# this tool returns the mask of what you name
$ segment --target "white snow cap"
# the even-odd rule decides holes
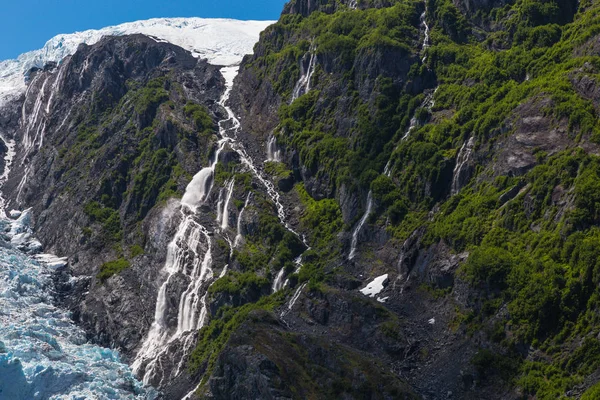
[[[43,48],[23,54],[15,60],[0,61],[0,106],[6,101],[20,94],[26,88],[24,74],[33,67],[41,68],[49,62],[59,62],[67,56],[73,54],[82,42],[90,45],[99,41],[102,37],[111,35],[116,36],[139,33],[151,36],[158,41],[172,43],[190,51],[195,57],[206,58],[209,63],[217,65],[234,65],[240,63],[244,55],[252,53],[254,44],[258,41],[260,32],[276,21],[246,21],[227,19],[182,18],[161,18],[132,22],[94,30],[58,35],[48,41]]]
[[[383,289],[388,280],[388,274],[384,274],[376,278],[371,282],[364,288],[359,291],[362,293],[370,297],[373,297],[379,294]]]

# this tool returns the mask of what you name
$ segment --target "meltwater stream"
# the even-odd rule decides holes
[[[64,265],[62,259],[48,255],[38,255],[37,258],[46,262],[37,261],[35,257],[20,251],[16,247],[33,249],[38,242],[31,236],[28,211],[17,220],[0,219],[0,231],[4,232],[0,241],[0,399],[4,400],[115,399],[153,399],[157,394],[148,392],[133,375],[128,365],[122,362],[118,352],[87,343],[85,333],[72,322],[70,314],[54,305],[52,276],[55,268]]]

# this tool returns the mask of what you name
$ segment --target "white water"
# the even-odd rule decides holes
[[[278,148],[274,134],[271,134],[267,142],[267,161],[281,162],[281,150]]]
[[[299,298],[303,289],[306,287],[307,283],[306,282],[301,285],[300,285],[296,291],[288,304],[287,308],[282,311],[280,317],[281,315],[281,318],[285,317],[293,308],[295,304]]]
[[[313,45],[311,45],[307,54],[305,54],[301,60],[301,75],[293,90],[292,97],[290,103],[296,100],[300,96],[309,92],[312,77],[315,71],[316,63],[316,47]],[[307,58],[309,58],[308,66],[305,71],[304,63],[305,64]]]
[[[272,288],[273,293],[274,293],[282,289],[284,285],[283,282],[284,275],[285,271],[285,268],[281,268],[281,269],[278,273],[273,283]]]
[[[357,5],[358,1],[356,0],[351,0],[348,5],[350,9],[356,10],[357,9]]]
[[[220,154],[225,146],[227,139],[219,139],[218,146],[214,158],[210,166],[202,169],[196,174],[188,185],[184,194],[181,200],[181,203],[193,210],[203,202],[209,196],[212,186],[215,168]]]
[[[228,118],[219,122],[219,132],[221,137],[211,165],[200,170],[188,185],[182,198],[180,210],[182,221],[175,237],[168,247],[167,258],[162,275],[166,277],[159,291],[156,306],[154,322],[133,364],[134,371],[139,374],[144,369],[143,381],[147,384],[152,381],[156,373],[161,353],[166,350],[166,345],[203,326],[207,319],[206,292],[213,278],[211,244],[210,236],[206,228],[199,224],[194,218],[199,206],[207,199],[212,189],[215,168],[221,151],[227,143],[239,154],[244,164],[248,166],[267,189],[270,196],[277,205],[279,217],[285,224],[283,206],[279,201],[279,195],[275,190],[272,183],[263,178],[242,146],[228,133],[233,129],[234,135],[240,125],[232,110],[226,105],[238,67],[224,67],[222,72],[226,79],[227,86],[220,103],[228,113]],[[176,330],[167,324],[168,300],[168,292],[169,283],[176,274],[185,274],[189,279],[189,285],[181,296],[178,307],[178,322]],[[233,181],[227,187],[227,198],[223,209],[221,227],[228,221],[228,206],[233,188]],[[241,236],[240,227],[238,220],[238,236]],[[250,196],[249,194],[245,206],[247,206]],[[206,249],[201,248],[204,242]],[[236,244],[241,239],[236,238]]]
[[[269,196],[276,205],[280,221],[291,232],[295,233],[286,222],[284,208],[279,199],[279,195],[272,183],[262,176],[241,144],[234,139],[241,124],[227,103],[239,67],[224,67],[221,71],[226,80],[226,89],[219,103],[226,110],[228,115],[226,119],[219,121],[219,133],[221,138],[212,163],[197,173],[189,184],[182,199],[180,210],[182,221],[175,237],[169,245],[166,262],[161,275],[166,277],[158,293],[154,321],[146,339],[140,349],[132,366],[137,375],[144,370],[143,380],[146,384],[152,381],[156,373],[161,353],[166,350],[168,344],[203,326],[207,321],[206,291],[213,279],[211,245],[210,236],[206,228],[196,222],[194,217],[199,207],[209,196],[212,186],[215,166],[226,143],[239,154],[242,161],[265,187]],[[190,284],[181,296],[178,308],[178,320],[177,329],[168,326],[166,318],[168,310],[167,293],[170,281],[175,274],[183,274],[189,277]],[[226,215],[233,185],[231,181],[223,210],[221,228],[228,219]],[[237,246],[241,240],[241,215],[248,204],[250,197],[249,193],[244,208],[238,217],[238,232],[233,246]],[[190,342],[190,336],[186,337],[185,343]],[[206,249],[201,248],[204,241]]]
[[[401,139],[403,141],[405,141],[409,136],[413,129],[417,126],[418,122],[415,115],[414,114],[410,121],[409,126],[407,130]]]
[[[8,178],[13,162],[16,153],[15,148],[17,143],[12,139],[8,140],[4,135],[0,134],[0,138],[5,144],[8,149],[6,154],[4,158],[4,170],[0,178],[0,213],[0,217],[8,218],[6,207],[8,206],[5,198],[4,198],[2,189]]]
[[[469,160],[473,150],[474,144],[474,137],[472,136],[469,140],[464,142],[461,148],[457,157],[456,164],[453,173],[453,177],[451,189],[451,194],[453,195],[457,194],[460,190],[460,182],[459,180],[462,169]]]
[[[242,220],[243,214],[247,207],[249,203],[251,195],[251,192],[249,192],[246,198],[245,204],[244,205],[238,216],[237,223],[237,233],[234,242],[233,247],[236,248],[239,246],[243,239],[242,230]]]
[[[226,105],[233,85],[233,81],[238,71],[239,67],[223,67],[221,71],[226,80],[226,90],[219,104],[223,106],[228,114],[228,118],[220,122],[221,127],[220,132],[223,138],[229,140],[229,144],[232,149],[238,153],[243,164],[247,166],[253,174],[266,189],[269,196],[276,206],[279,220],[285,228],[300,238],[300,235],[291,228],[286,219],[285,209],[280,200],[280,194],[275,188],[272,182],[263,176],[262,172],[258,169],[252,159],[247,153],[242,143],[235,140],[236,135],[241,125],[231,108]],[[232,124],[231,128],[224,128],[228,124]],[[233,135],[229,134],[233,131]]]
[[[224,230],[228,228],[229,224],[229,203],[230,203],[234,187],[235,181],[234,177],[228,184],[226,187],[227,194],[223,208],[221,224],[221,229]]]
[[[166,345],[180,338],[185,334],[202,327],[206,319],[206,304],[200,292],[208,287],[207,283],[213,278],[212,263],[212,243],[207,229],[195,220],[197,209],[206,199],[210,193],[214,179],[214,172],[219,156],[227,141],[225,138],[218,141],[218,148],[210,165],[200,170],[188,185],[182,198],[179,210],[181,221],[175,237],[168,246],[166,262],[160,275],[166,277],[159,290],[156,304],[154,321],[146,338],[137,354],[132,367],[136,374],[140,374],[143,368],[143,382],[148,385],[156,375],[160,355],[167,347]],[[176,275],[183,275],[187,277],[189,284],[179,299],[176,330],[167,324],[167,315],[169,311],[168,296],[169,285]]]
[[[217,202],[217,216],[216,221],[218,225],[220,225],[222,221],[223,215],[222,216],[223,210],[223,201],[224,203],[223,194],[225,188],[221,188],[219,191],[219,194]],[[225,186],[229,185],[226,181]]]
[[[363,216],[356,227],[353,232],[352,237],[351,247],[348,259],[351,260],[355,257],[357,248],[358,240],[358,236],[366,221],[371,213],[373,201],[372,198],[372,191],[369,191],[367,199],[367,208]]]
[[[176,339],[184,332],[195,327],[200,319],[193,301],[191,290],[196,286],[198,281],[212,276],[212,270],[210,270],[210,238],[205,228],[194,220],[194,214],[185,205],[178,209],[182,220],[174,237],[167,249],[167,258],[160,276],[166,276],[159,290],[156,304],[154,321],[145,340],[137,354],[132,366],[135,373],[139,374],[144,366],[143,382],[147,385],[155,375],[158,357],[166,349],[166,345]],[[169,311],[168,296],[168,290],[171,282],[177,274],[183,274],[189,278],[190,284],[181,297],[178,308],[178,321],[176,329],[168,325],[167,316]],[[208,247],[202,256],[201,242],[204,238]]]
[[[427,1],[425,1],[425,11],[421,14],[420,19],[422,27],[423,25],[424,33],[424,38],[421,50],[422,59],[422,63],[425,63],[427,59],[426,51],[427,49],[430,45],[430,30],[426,20],[427,8]]]

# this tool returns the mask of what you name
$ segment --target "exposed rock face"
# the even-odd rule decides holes
[[[215,124],[221,109],[215,104],[225,87],[218,68],[196,59],[181,48],[139,35],[103,39],[94,46],[83,45],[59,66],[51,64],[42,70],[31,70],[29,86],[24,98],[2,109],[2,134],[18,143],[10,177],[3,190],[11,208],[33,207],[37,235],[47,250],[68,257],[75,280],[64,279],[60,285],[62,303],[74,311],[74,317],[87,331],[94,342],[119,349],[131,357],[154,319],[155,300],[160,279],[159,272],[165,262],[167,244],[172,240],[178,221],[175,214],[176,200],[157,205],[160,192],[171,177],[171,190],[182,191],[187,183],[187,177],[195,174],[206,161],[215,142],[215,136],[196,134],[198,127],[183,108],[189,104],[197,104],[208,109]],[[119,259],[127,259],[130,267],[108,279],[95,278],[102,264]],[[183,169],[177,174],[173,173],[175,164]],[[174,350],[173,357],[183,357]],[[164,381],[163,388],[172,383]]]
[[[514,66],[498,52],[483,47],[461,53],[461,42],[477,22],[472,13],[513,4],[495,1],[446,3],[441,10],[405,2],[296,0],[286,5],[281,23],[267,29],[230,87],[229,75],[177,47],[141,36],[107,38],[93,46],[84,46],[62,63],[30,71],[28,93],[1,109],[0,132],[7,140],[0,152],[8,153],[11,138],[17,142],[17,154],[4,192],[12,208],[33,207],[38,236],[48,250],[70,259],[70,266],[56,275],[60,298],[95,342],[118,348],[133,361],[153,323],[164,324],[169,335],[154,358],[142,360],[140,368],[147,382],[161,389],[165,398],[264,399],[326,398],[361,399],[513,399],[536,395],[514,388],[521,366],[531,361],[542,364],[554,356],[533,348],[535,333],[519,336],[534,323],[510,319],[520,311],[506,287],[547,279],[558,285],[537,296],[519,293],[518,300],[544,300],[526,305],[535,312],[520,318],[536,318],[558,304],[586,303],[598,284],[592,283],[595,241],[576,252],[569,246],[581,243],[578,228],[591,237],[600,218],[593,156],[599,153],[595,128],[600,99],[595,67],[589,61],[551,79],[562,79],[559,94],[529,87],[527,70],[536,60]],[[177,255],[181,270],[160,272],[167,263],[168,248],[185,217],[191,215],[198,237],[186,236],[193,244]],[[194,280],[189,276],[203,276],[188,302],[203,309],[202,322],[180,332],[181,299]],[[182,211],[180,197],[194,176],[209,164],[212,169],[197,191],[206,196]],[[598,40],[591,38],[568,54],[595,55]],[[441,44],[428,54],[430,29],[437,29]],[[540,231],[535,244],[554,243],[521,260]],[[473,61],[487,66],[490,58],[496,62],[485,74],[470,65]],[[158,293],[164,282],[161,315],[155,318]],[[563,99],[588,101],[573,111]],[[576,347],[590,338],[580,336],[564,346]],[[497,71],[496,64],[511,64],[510,72]],[[583,109],[592,114],[584,131]],[[578,322],[572,314],[563,317],[570,325]],[[361,24],[363,13],[373,19]]]

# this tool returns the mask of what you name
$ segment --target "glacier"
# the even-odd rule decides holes
[[[72,320],[70,313],[53,305],[53,274],[56,268],[63,266],[65,262],[56,262],[58,258],[47,254],[40,254],[38,258],[21,250],[31,253],[41,250],[38,246],[33,250],[30,243],[39,243],[32,235],[30,225],[30,211],[26,210],[16,220],[0,219],[0,268],[0,400],[66,399],[73,400],[93,399],[157,399],[157,393],[150,388],[145,388],[133,375],[128,365],[122,362],[118,352],[88,343],[84,331],[77,327]]]
[[[0,61],[0,106],[21,94],[26,88],[27,72],[33,67],[41,68],[49,62],[59,62],[76,51],[80,44],[92,45],[105,36],[117,36],[131,34],[144,34],[158,41],[168,42],[179,46],[189,51],[197,58],[205,58],[213,65],[232,66],[240,63],[244,55],[251,53],[261,31],[276,21],[247,21],[228,19],[185,18],[158,18],[121,24],[100,29],[58,35],[48,41],[43,48],[22,54],[17,59]]]

